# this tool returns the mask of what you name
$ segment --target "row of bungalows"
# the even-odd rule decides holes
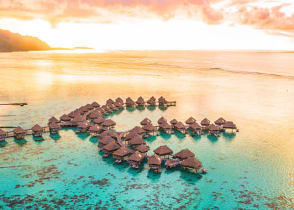
[[[147,105],[150,106],[156,106],[156,100],[154,96],[153,96],[145,102],[145,101],[141,95],[136,101],[135,101],[129,97],[126,98],[126,102],[125,103],[126,107],[130,107],[143,106]],[[160,106],[164,106],[168,105],[169,102],[163,97],[161,96],[158,100],[158,105]]]

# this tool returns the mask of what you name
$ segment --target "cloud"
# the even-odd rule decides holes
[[[285,0],[276,1],[272,0],[49,0],[0,0],[0,17],[9,17],[21,19],[28,19],[39,18],[44,19],[54,24],[66,21],[86,21],[105,23],[111,23],[126,18],[159,18],[163,20],[168,20],[174,18],[182,17],[200,20],[208,24],[230,23],[234,24],[249,25],[256,28],[281,34],[284,32],[288,35],[293,33],[294,25],[294,11],[290,14],[286,14],[282,9],[293,6],[293,1]]]

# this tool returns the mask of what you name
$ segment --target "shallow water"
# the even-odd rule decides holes
[[[148,141],[152,150],[161,145],[166,144],[176,152],[184,148],[190,148],[202,162],[208,173],[202,176],[179,170],[167,171],[163,169],[160,176],[147,171],[147,164],[140,170],[134,170],[125,165],[115,165],[111,159],[102,158],[97,149],[97,139],[84,135],[77,136],[71,129],[61,131],[59,140],[54,140],[46,134],[44,142],[38,142],[27,136],[24,145],[9,138],[6,145],[0,148],[0,206],[19,208],[29,206],[69,208],[75,206],[81,208],[92,207],[121,208],[130,209],[146,207],[151,209],[182,208],[193,209],[212,208],[229,209],[242,208],[251,209],[255,208],[262,209],[270,208],[289,209],[294,207],[294,156],[293,152],[294,118],[294,84],[292,66],[294,55],[279,53],[266,54],[262,53],[202,52],[133,52],[89,53],[84,54],[68,53],[0,53],[0,102],[28,102],[29,106],[19,107],[3,107],[0,114],[12,116],[0,117],[1,125],[20,125],[27,129],[38,123],[45,126],[48,118],[53,115],[57,117],[89,102],[97,101],[101,104],[109,98],[130,96],[136,98],[141,95],[146,99],[153,95],[157,97],[164,95],[168,100],[177,100],[177,106],[166,109],[124,111],[110,117],[117,122],[117,131],[125,131],[138,124],[143,118],[148,117],[155,122],[162,116],[170,120],[174,118],[183,121],[193,115],[198,121],[207,116],[212,121],[221,116],[236,123],[241,131],[235,135],[225,134],[218,138],[212,138],[206,135],[194,138],[180,135],[163,135]],[[247,72],[260,72],[255,74]]]

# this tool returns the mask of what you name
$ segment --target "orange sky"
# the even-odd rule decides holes
[[[283,50],[294,50],[294,0],[95,0],[0,0],[0,28],[23,34],[36,36],[45,41],[53,47],[66,47],[83,46],[106,50],[111,49],[250,49]]]

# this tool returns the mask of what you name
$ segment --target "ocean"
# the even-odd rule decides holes
[[[242,51],[238,52],[228,51],[118,51],[101,52],[81,51],[26,52],[0,53],[0,103],[28,102],[28,106],[0,106],[0,126],[21,126],[28,129],[37,123],[44,126],[51,116],[59,117],[82,105],[96,101],[102,105],[109,98],[120,97],[124,99],[129,96],[136,100],[139,96],[146,98],[163,96],[172,101],[177,101],[177,106],[162,110],[157,108],[153,110],[147,109],[124,110],[109,117],[117,122],[116,131],[126,131],[139,124],[142,119],[148,116],[155,124],[162,115],[169,120],[175,119],[185,122],[191,115],[199,122],[206,117],[211,121],[221,117],[235,122],[240,131],[235,134],[225,133],[216,139],[206,134],[196,137],[177,135],[161,135],[147,142],[151,148],[148,154],[161,145],[168,145],[175,153],[188,147],[208,170],[207,174],[199,175],[178,169],[172,170],[164,170],[159,175],[149,171],[146,162],[140,170],[131,169],[127,164],[116,165],[112,158],[103,158],[98,151],[97,139],[84,134],[76,135],[72,129],[61,129],[59,139],[52,139],[48,134],[44,134],[45,141],[39,142],[28,136],[20,143],[11,138],[0,146],[0,209],[50,208],[69,209],[75,208],[80,209],[144,209],[294,209],[294,53],[288,52]]]

